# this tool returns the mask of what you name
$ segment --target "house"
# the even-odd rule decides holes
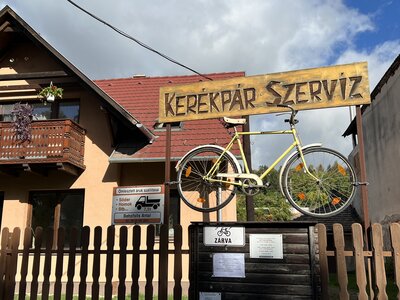
[[[394,61],[371,93],[371,104],[367,106],[362,106],[362,122],[365,150],[365,155],[368,189],[368,210],[371,223],[380,223],[384,225],[394,222],[400,222],[400,187],[399,183],[400,173],[400,118],[398,113],[400,110],[400,54]],[[355,166],[359,172],[358,162],[359,148],[357,144],[350,155],[350,159],[353,160]],[[354,119],[345,132],[343,136],[354,135],[358,134]],[[362,212],[359,199],[355,199],[354,204],[362,217]]]
[[[8,6],[0,10],[0,215],[1,227],[20,228],[41,226],[45,228],[67,228],[87,226],[93,227],[98,226],[105,228],[111,224],[113,188],[127,186],[164,184],[165,152],[166,133],[163,124],[157,124],[159,93],[160,86],[196,82],[204,79],[200,76],[138,77],[92,81],[80,71],[49,44]],[[205,120],[174,124],[172,131],[172,164],[192,148],[201,144],[225,144],[230,138],[218,120]],[[31,141],[22,143],[17,140],[12,121],[14,103],[29,103],[33,108],[33,121],[31,125]],[[186,231],[190,221],[203,221],[203,215],[181,205],[176,190],[172,186],[171,193],[170,221],[180,223]],[[39,90],[51,83],[64,89],[63,98],[49,103],[38,97]],[[236,208],[233,200],[223,211],[223,220],[236,221]],[[243,71],[219,74],[207,74],[214,79],[219,79],[244,76]],[[187,245],[187,234],[184,233],[183,245]],[[57,230],[54,230],[54,244],[57,239]],[[211,214],[211,220],[216,219],[216,214]],[[183,274],[183,280],[187,279],[187,274]],[[172,180],[177,174],[171,173]]]

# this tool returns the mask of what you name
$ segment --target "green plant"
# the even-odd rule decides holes
[[[27,104],[16,103],[13,108],[12,112],[13,118],[13,127],[15,131],[15,135],[17,140],[21,143],[30,142],[32,138],[30,125],[32,121],[33,115],[33,107],[26,103]]]
[[[47,98],[50,96],[54,96],[54,98],[62,98],[63,94],[63,89],[58,87],[51,82],[49,86],[42,89],[39,93],[39,95],[44,97]]]

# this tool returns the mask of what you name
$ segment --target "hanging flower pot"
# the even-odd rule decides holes
[[[51,94],[47,94],[46,97],[47,102],[54,102],[55,99],[55,95]]]
[[[56,98],[62,98],[63,94],[63,89],[56,86],[51,82],[49,86],[44,88],[40,91],[39,96],[41,96],[45,98],[47,102],[54,102]]]

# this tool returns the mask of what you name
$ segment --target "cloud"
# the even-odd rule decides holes
[[[394,59],[400,52],[400,38],[399,40],[387,41],[382,44],[380,44],[373,48],[372,51],[363,50],[359,51],[355,49],[351,48],[343,52],[337,60],[337,64],[341,64],[354,62],[359,61],[368,61],[369,75],[370,86],[371,92],[388,68],[392,63]]]
[[[203,73],[237,71],[245,71],[247,75],[263,74],[358,61],[369,61],[370,84],[376,84],[399,51],[399,41],[388,41],[370,50],[358,49],[356,43],[358,37],[377,30],[373,17],[349,7],[342,0],[308,0],[296,1],[234,0],[199,0],[195,1],[177,0],[168,1],[160,0],[149,1],[143,0],[132,1],[122,0],[111,3],[107,0],[88,1],[74,0],[79,4],[99,17],[165,54]],[[66,1],[43,0],[39,1],[9,0],[0,3],[9,5],[62,54],[92,79],[129,77],[135,74],[145,74],[149,76],[191,74],[188,70],[179,67],[142,48],[136,44],[122,37],[77,9]],[[321,141],[326,145],[347,153],[351,150],[351,140],[340,137],[349,122],[349,113],[347,108],[299,112],[299,129],[305,143]],[[270,164],[278,149],[291,140],[270,138],[253,138],[253,165]],[[255,130],[283,129],[287,124],[273,115],[251,116],[251,127]]]

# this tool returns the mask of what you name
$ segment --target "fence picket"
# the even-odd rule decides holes
[[[54,233],[52,228],[48,228],[45,232],[46,239],[45,254],[44,269],[44,273],[43,271],[44,278],[42,286],[42,300],[47,300],[49,297],[50,284],[51,266],[51,260],[52,258],[51,253],[53,242],[53,237]]]
[[[98,300],[99,298],[99,286],[100,266],[101,262],[100,257],[101,246],[102,240],[102,229],[99,225],[95,227],[94,238],[94,247],[93,262],[92,279],[93,277],[92,288],[92,300]]]
[[[72,300],[73,298],[74,282],[75,269],[76,253],[76,249],[78,236],[78,232],[77,228],[73,227],[71,230],[69,242],[69,253],[68,257],[67,276],[66,292],[65,299],[68,300]]]
[[[349,295],[347,289],[348,280],[346,264],[344,251],[345,247],[344,239],[343,228],[341,224],[334,224],[333,227],[334,236],[334,240],[336,252],[336,262],[338,274],[339,289],[339,293],[340,299],[344,300],[345,299],[349,299]]]
[[[25,300],[26,296],[26,277],[28,272],[29,252],[32,240],[32,230],[30,227],[26,227],[24,231],[24,237],[23,248],[21,266],[21,270],[20,272],[21,276],[19,284],[19,292],[18,299],[21,300]]]
[[[126,261],[127,239],[127,227],[123,225],[120,229],[120,240],[119,247],[120,245],[119,265],[119,269],[118,276],[119,280],[118,291],[118,299],[120,300],[124,300],[126,296],[126,287],[125,283],[126,275]]]
[[[6,291],[6,298],[4,299],[12,300],[14,299],[15,285],[15,279],[17,268],[18,250],[20,238],[20,228],[14,228],[11,239],[10,243],[11,253],[7,259],[9,260],[8,268],[9,268],[6,272],[6,285],[5,283]]]
[[[7,255],[9,236],[9,230],[7,227],[3,229],[2,234],[1,244],[0,259],[0,298],[4,298],[5,292],[5,277],[6,267],[7,259],[6,261]]]
[[[138,300],[139,298],[139,286],[138,282],[140,273],[140,252],[141,232],[141,228],[138,224],[133,227],[133,239],[132,241],[133,245],[132,266],[132,278],[131,295],[131,299],[134,300]]]
[[[34,246],[34,255],[33,259],[32,276],[31,288],[30,293],[31,291],[30,299],[32,300],[36,300],[38,295],[38,281],[40,262],[42,239],[43,230],[40,226],[35,229],[35,233],[34,235],[35,239]]]
[[[395,281],[398,289],[399,291],[400,289],[400,224],[398,223],[391,223],[390,226],[391,242],[393,249],[394,266],[395,274]],[[397,298],[398,300],[400,297],[400,293],[398,290]]]
[[[168,294],[168,258],[169,236],[169,224],[162,224],[160,230],[160,241],[159,245],[160,250],[159,257],[159,266],[158,289],[158,296],[160,300],[167,300]]]
[[[51,278],[55,278],[54,285],[54,300],[60,300],[62,292],[62,280],[67,274],[66,299],[72,299],[74,288],[74,275],[80,267],[79,299],[85,299],[87,290],[88,265],[92,254],[93,256],[92,287],[91,291],[93,300],[99,299],[100,289],[99,283],[100,273],[105,268],[106,285],[105,290],[105,299],[111,299],[113,292],[112,278],[118,277],[118,299],[126,299],[127,266],[128,254],[132,259],[132,283],[130,291],[131,299],[139,299],[140,259],[145,257],[146,266],[141,267],[146,270],[145,277],[145,299],[151,300],[154,295],[154,266],[157,258],[159,265],[159,289],[158,296],[160,300],[165,299],[168,291],[167,285],[168,273],[167,257],[172,253],[166,248],[169,244],[168,227],[164,224],[161,228],[159,248],[155,249],[155,228],[152,224],[147,227],[146,240],[146,249],[140,249],[141,241],[141,228],[138,224],[133,229],[132,250],[128,249],[127,241],[128,233],[126,226],[119,227],[119,249],[114,249],[115,237],[115,230],[113,226],[109,227],[107,231],[107,249],[102,249],[102,228],[97,226],[94,230],[94,238],[93,249],[89,249],[90,233],[91,229],[87,226],[82,229],[81,249],[76,249],[78,233],[75,228],[72,232],[69,249],[64,247],[65,231],[62,227],[58,229],[58,234],[54,235],[46,230],[46,246],[42,248],[44,238],[43,229],[39,227],[34,232],[34,245],[32,249],[32,229],[26,227],[24,231],[23,244],[19,246],[20,236],[20,229],[16,228],[11,235],[7,227],[2,230],[0,253],[0,299],[14,299],[14,294],[17,265],[21,264],[18,300],[26,299],[28,271],[32,274],[32,281],[30,285],[30,299],[37,299],[40,291],[42,295],[41,299],[48,299],[51,288]],[[364,250],[363,230],[360,224],[352,224],[353,249],[345,250],[343,227],[339,224],[333,225],[333,235],[335,251],[330,250],[325,225],[317,224],[318,232],[319,256],[322,299],[327,299],[329,273],[328,256],[336,259],[340,299],[349,299],[349,294],[347,290],[347,272],[346,257],[354,257],[356,269],[357,286],[359,290],[358,299],[368,299],[365,263],[366,258],[371,258],[374,263],[374,282],[370,284],[378,288],[377,299],[387,299],[386,288],[386,277],[384,263],[384,258],[390,256],[394,257],[396,285],[400,287],[400,224],[394,223],[389,225],[393,252],[384,250],[382,246],[383,241],[382,228],[379,224],[372,225],[372,239],[373,251]],[[174,300],[182,298],[182,228],[179,224],[174,229],[174,266],[173,270],[174,282],[173,292]],[[51,250],[52,236],[57,236],[57,249]],[[114,259],[118,257],[118,274],[114,274]],[[64,256],[68,256],[68,270],[63,270]],[[42,282],[38,282],[39,273],[43,266]],[[52,265],[52,255],[56,255],[55,269]],[[101,262],[105,255],[106,266],[101,267]],[[76,260],[78,252],[81,258],[79,265]],[[41,263],[41,255],[44,259]]]
[[[153,287],[152,283],[154,270],[154,245],[155,233],[155,229],[154,225],[148,225],[147,228],[147,237],[146,244],[147,248],[146,261],[146,270],[145,275],[146,279],[145,292],[145,300],[152,300],[153,298]]]
[[[64,228],[60,228],[58,229],[57,238],[57,248],[56,261],[55,278],[56,278],[54,286],[54,299],[56,300],[61,300],[62,286],[63,266],[64,256],[63,249],[64,251],[65,232]]]
[[[182,227],[179,225],[175,225],[174,228],[174,283],[173,296],[174,300],[178,300],[182,299],[182,288],[181,284],[182,274]]]
[[[375,270],[376,286],[378,290],[377,297],[378,300],[384,299],[388,299],[386,292],[386,284],[387,284],[384,264],[383,247],[382,249],[383,243],[382,226],[377,223],[372,225],[372,241],[374,252],[374,266]]]
[[[362,300],[364,299],[368,300],[368,296],[366,291],[367,283],[365,265],[365,259],[363,253],[364,246],[363,235],[363,230],[361,225],[354,223],[352,226],[352,233],[355,256],[356,274],[357,284],[359,291],[358,295],[358,299]]]
[[[84,299],[86,298],[86,294],[87,284],[86,280],[88,269],[88,252],[90,233],[90,229],[87,225],[82,228],[81,239],[81,260],[80,273],[79,294],[79,299]]]
[[[321,289],[321,296],[322,300],[329,299],[329,278],[328,259],[326,254],[327,248],[327,243],[326,226],[323,224],[317,224],[318,236],[319,249],[319,253],[320,259],[319,257],[320,267]]]
[[[111,300],[112,298],[112,288],[113,266],[113,254],[115,239],[115,227],[112,225],[107,228],[107,244],[106,265],[106,272],[105,277],[106,275],[105,292],[105,300]]]

